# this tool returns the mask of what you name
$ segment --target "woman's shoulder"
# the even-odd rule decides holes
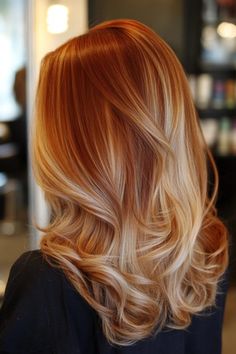
[[[63,278],[63,274],[59,269],[55,268],[46,261],[46,259],[42,253],[40,249],[32,250],[26,251],[19,256],[11,266],[5,291],[3,302],[2,311],[7,305],[9,301],[10,304],[12,300],[18,301],[18,298],[32,300],[28,302],[29,306],[35,298],[40,298],[45,297],[45,293],[49,293],[48,288],[50,287],[51,291],[56,291],[57,286],[55,285],[61,282]],[[52,284],[53,286],[49,286]]]
[[[22,253],[15,261],[12,265],[11,269],[23,269],[29,273],[31,273],[37,271],[50,271],[52,267],[46,260],[45,256],[44,255],[40,249],[36,249],[32,250],[28,250]]]
[[[10,271],[19,271],[17,272],[24,271],[25,276],[33,275],[35,276],[37,272],[37,274],[46,272],[49,273],[54,269],[51,264],[47,261],[45,256],[40,249],[36,249],[32,250],[29,250],[22,253],[15,261],[12,265]]]
[[[44,253],[39,249],[35,249],[26,251],[19,256],[16,260],[11,267],[10,272],[9,279],[11,282],[17,283],[18,281],[26,287],[39,287],[41,292],[42,290],[48,294],[57,292],[57,297],[59,290],[69,291],[74,293],[78,298],[79,294],[68,279],[60,266],[58,266],[55,260],[51,257],[46,257]]]
[[[39,249],[30,250],[23,253],[16,259],[11,268],[6,291],[6,298],[11,289],[19,289],[23,286],[22,292],[29,294],[35,293],[37,297],[41,294],[44,298],[46,297],[48,302],[52,301],[55,305],[57,301],[59,306],[61,301],[68,300],[69,304],[72,304],[71,307],[83,306],[83,308],[93,312],[91,307],[67,277],[62,268],[52,257],[46,257],[44,253]]]
[[[50,341],[49,316],[47,303],[51,301],[59,287],[55,286],[49,287],[50,283],[56,285],[59,281],[59,274],[57,270],[53,270],[51,266],[46,262],[40,250],[34,250],[32,251],[27,251],[20,255],[11,267],[7,283],[2,305],[0,309],[0,352],[10,352],[14,353],[19,352],[31,352],[30,348],[34,348],[34,345],[45,348]],[[37,332],[42,335],[40,340],[37,339]],[[31,332],[29,328],[35,329]]]
[[[73,341],[72,332],[79,327],[79,332],[84,333],[84,328],[90,324],[92,329],[93,317],[90,307],[67,279],[65,275],[61,269],[50,264],[44,256],[41,250],[32,250],[25,252],[19,256],[12,266],[10,271],[2,306],[0,309],[0,352],[24,353],[39,352],[39,348],[46,353],[46,348],[55,348],[56,345],[63,347],[68,341],[68,347]],[[70,352],[63,349],[57,353]],[[70,326],[70,330],[66,327]]]
[[[60,281],[60,278],[64,276],[61,271],[55,267],[52,266],[46,259],[46,258],[39,248],[34,250],[30,250],[26,251],[20,255],[12,265],[10,270],[9,279],[12,282],[17,283],[18,281],[23,282],[25,287],[34,286],[39,283],[44,283],[44,285],[51,281],[55,282],[56,281]]]

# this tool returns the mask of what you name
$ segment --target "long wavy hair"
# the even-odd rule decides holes
[[[224,224],[218,217],[215,205],[218,187],[218,176],[213,158],[205,142],[183,68],[170,47],[152,30],[138,21],[125,19],[104,22],[90,29],[87,33],[72,39],[45,56],[42,61],[36,100],[36,115],[32,130],[32,160],[34,174],[37,182],[44,192],[45,199],[49,206],[51,218],[47,226],[35,226],[44,233],[39,244],[42,252],[47,261],[61,268],[78,292],[97,313],[105,336],[110,343],[125,346],[157,333],[164,328],[185,328],[190,324],[192,315],[214,305],[219,281],[228,264],[228,233]],[[214,181],[210,185],[209,168],[213,171]]]

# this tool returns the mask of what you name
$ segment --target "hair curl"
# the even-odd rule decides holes
[[[218,176],[213,158],[204,140],[185,74],[176,56],[166,43],[148,27],[134,20],[119,19],[105,22],[92,28],[88,33],[72,39],[47,55],[42,62],[36,100],[36,118],[33,125],[32,138],[32,159],[34,175],[51,209],[51,219],[46,227],[35,226],[44,233],[40,245],[42,252],[49,262],[53,258],[80,294],[97,312],[100,317],[104,334],[111,344],[128,345],[156,333],[165,326],[172,328],[185,328],[190,324],[191,316],[209,306],[214,305],[218,282],[228,264],[228,231],[217,215],[215,204],[218,187]],[[214,175],[214,186],[210,196],[208,181],[208,166],[210,162]]]

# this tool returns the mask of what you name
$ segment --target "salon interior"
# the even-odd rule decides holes
[[[0,306],[2,301],[11,265],[25,251],[38,248],[40,236],[33,223],[46,225],[50,214],[41,190],[34,181],[30,159],[30,123],[33,117],[35,88],[37,84],[40,62],[43,56],[70,38],[86,32],[90,27],[104,20],[119,18],[131,18],[136,19],[148,25],[166,40],[176,53],[186,72],[199,117],[204,136],[213,154],[219,173],[219,189],[217,201],[218,213],[227,225],[230,232],[230,263],[229,267],[230,281],[224,320],[223,335],[223,354],[236,354],[236,195],[236,0],[76,0],[0,0],[0,187]]]

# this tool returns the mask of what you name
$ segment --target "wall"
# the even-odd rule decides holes
[[[90,26],[102,21],[117,18],[130,18],[138,20],[148,25],[168,42],[178,55],[182,60],[184,31],[184,20],[183,16],[184,12],[184,0],[118,0],[120,1],[112,0],[89,0],[89,22]]]

